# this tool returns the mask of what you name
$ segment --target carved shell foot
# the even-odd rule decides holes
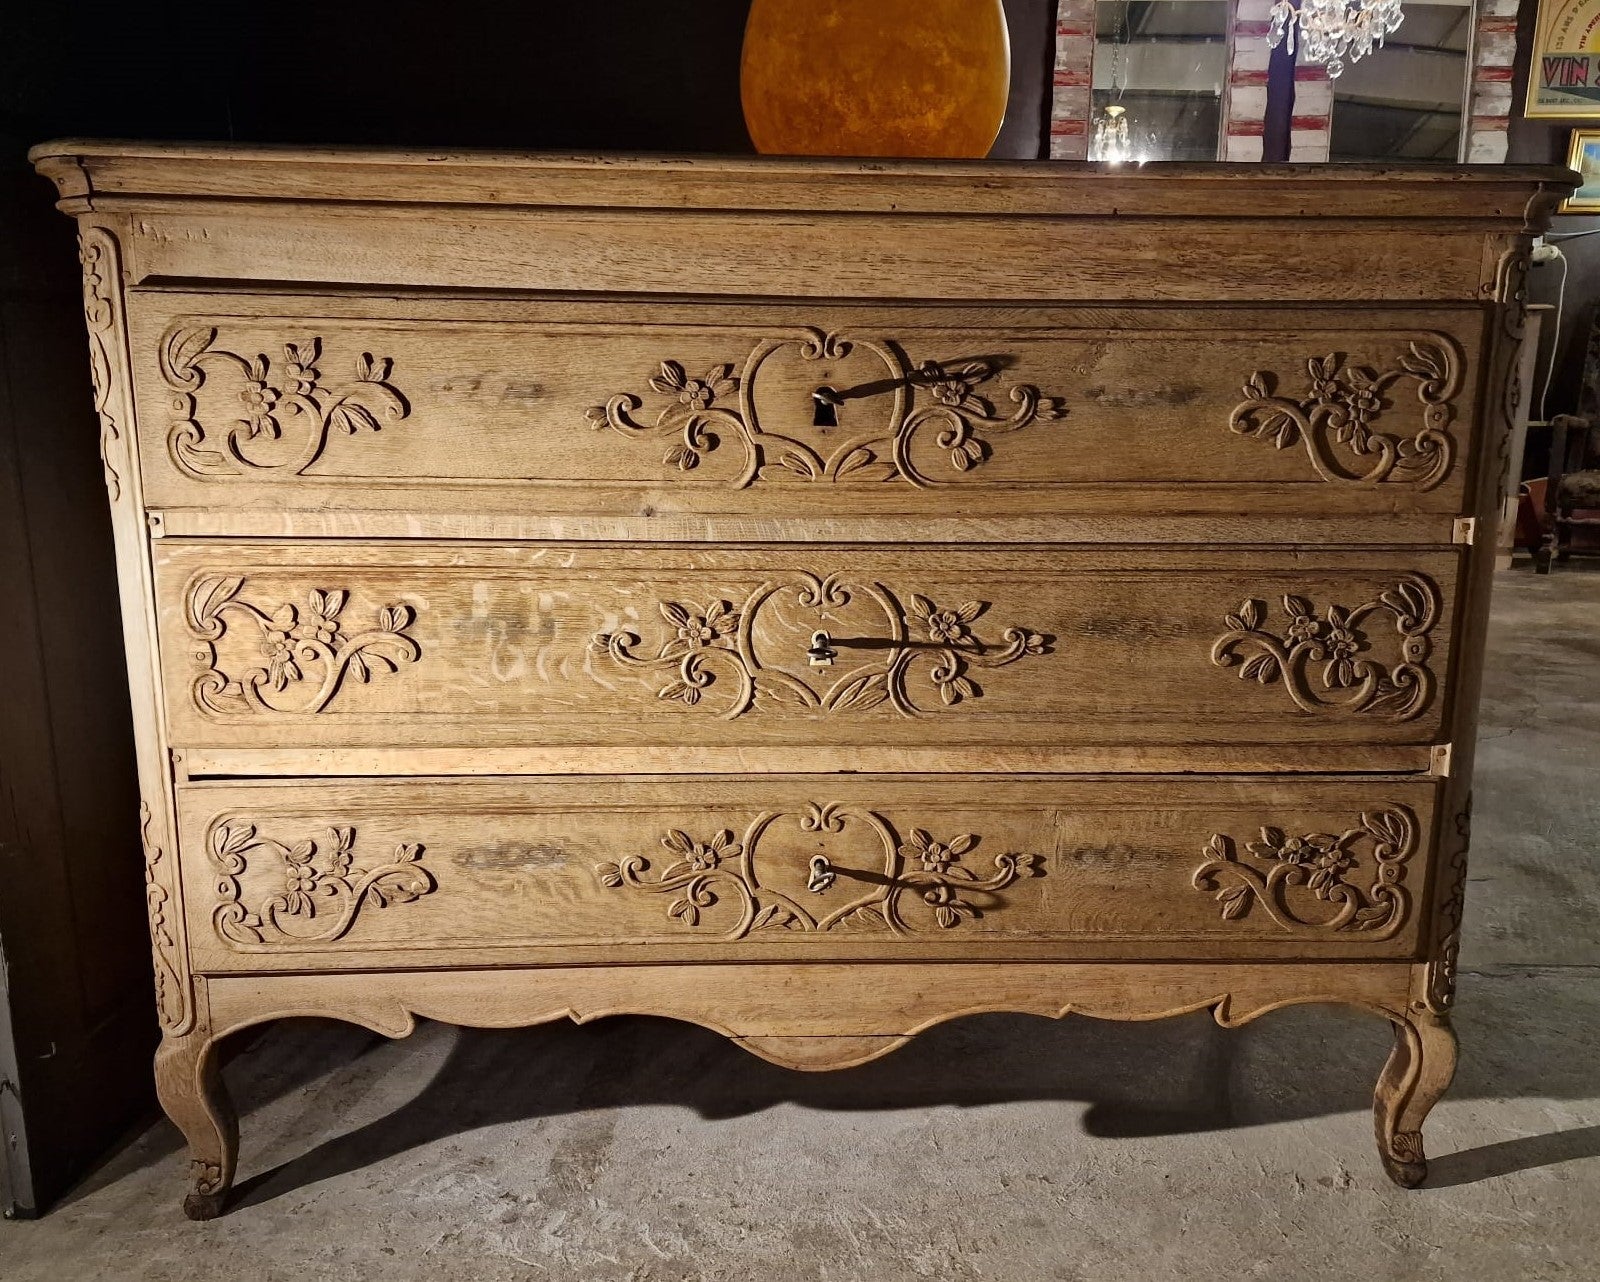
[[[208,1194],[194,1193],[186,1195],[183,1204],[184,1215],[191,1221],[207,1221],[217,1218],[222,1214],[224,1197],[222,1192]]]
[[[1428,1170],[1420,1132],[1395,1132],[1391,1144],[1385,1145],[1381,1133],[1379,1137],[1379,1156],[1386,1174],[1398,1185],[1405,1188],[1416,1188],[1425,1181]]]

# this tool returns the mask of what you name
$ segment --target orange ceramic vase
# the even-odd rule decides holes
[[[757,150],[765,154],[926,157],[984,157],[1003,122],[1009,87],[1009,42],[1001,0],[753,0],[742,47],[741,90],[744,115]]]

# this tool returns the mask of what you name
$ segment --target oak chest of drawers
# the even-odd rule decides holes
[[[214,1066],[218,1038],[282,1014],[330,1014],[401,1036],[418,1015],[492,1026],[640,1011],[695,1021],[796,1069],[842,1068],[885,1054],[934,1021],[984,1009],[1140,1018],[1205,1008],[1230,1025],[1292,1002],[1353,1002],[1393,1021],[1397,1045],[1375,1095],[1380,1157],[1402,1184],[1423,1178],[1420,1125],[1454,1068],[1449,1013],[1464,878],[1474,702],[1529,241],[1570,182],[1564,170],[1009,166],[473,156],[60,143],[34,152],[80,225],[86,311],[138,728],[149,910],[163,1043],[157,1081],[196,1159],[190,1215],[216,1215],[235,1172],[236,1130]]]

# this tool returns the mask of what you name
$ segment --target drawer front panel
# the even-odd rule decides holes
[[[1414,951],[1435,825],[1436,781],[1417,777],[1085,780],[781,776],[755,781],[719,777],[593,781],[512,780],[190,785],[180,795],[181,849],[189,937],[201,969],[230,970],[389,964],[416,966],[522,961],[804,958],[1317,956],[1395,958]]]
[[[1083,310],[1002,308],[438,303],[137,293],[129,301],[147,497],[157,507],[390,509],[628,516],[954,516],[952,502],[977,504],[970,517],[1205,513],[1292,517],[1398,512],[1456,514],[1462,505],[1483,321],[1480,311]]]
[[[1454,550],[1366,552],[817,547],[751,548],[217,543],[164,539],[154,543],[163,665],[174,746],[269,747],[524,745],[893,745],[952,749],[985,745],[1254,744],[1430,744],[1438,735],[1448,677],[1458,555]]]

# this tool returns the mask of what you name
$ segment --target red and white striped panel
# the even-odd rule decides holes
[[[1478,0],[1472,81],[1464,158],[1468,163],[1502,163],[1506,160],[1509,122],[1512,108],[1512,81],[1515,56],[1518,0]]]
[[[1291,125],[1289,161],[1294,162],[1323,162],[1329,160],[1331,124],[1334,92],[1332,82],[1323,66],[1299,60],[1295,69],[1295,92]]]
[[[1051,109],[1049,154],[1051,159],[1080,160],[1088,156],[1096,8],[1095,0],[1058,0]]]
[[[1269,28],[1268,14],[1273,0],[1237,0],[1229,32],[1228,78],[1222,104],[1222,159],[1228,161],[1261,161],[1263,157],[1263,139],[1270,51],[1266,39]]]
[[[1223,105],[1223,159],[1233,161],[1262,161],[1269,64],[1272,52],[1267,42],[1271,0],[1238,0],[1229,34],[1229,70]],[[1303,62],[1295,68],[1295,98],[1291,127],[1289,160],[1299,162],[1325,161],[1328,157],[1332,94],[1331,83],[1323,67]]]

